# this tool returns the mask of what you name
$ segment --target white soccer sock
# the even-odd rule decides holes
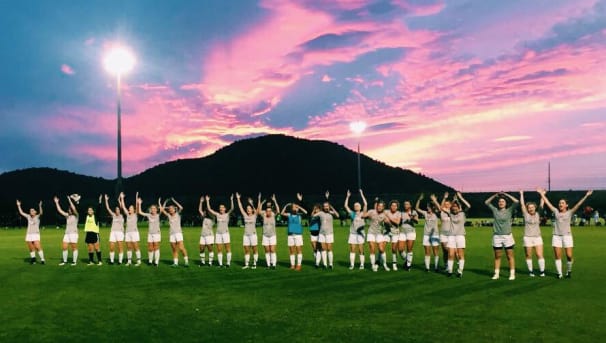
[[[572,270],[573,261],[571,260],[572,261],[567,261],[567,271],[569,272],[573,271]]]
[[[397,264],[397,255],[396,253],[392,253],[392,262],[393,264]]]
[[[424,260],[426,269],[430,269],[430,263],[431,257],[429,256],[424,256]]]
[[[218,265],[221,266],[223,265],[223,254],[224,253],[221,252],[217,253],[217,255]]]
[[[123,261],[124,253],[119,253],[119,263],[122,263]]]
[[[543,258],[539,259],[538,262],[539,268],[541,273],[544,272],[545,268],[545,259]]]
[[[365,256],[364,254],[360,254],[359,257],[360,265],[363,266],[365,262]]]
[[[558,275],[562,275],[562,263],[561,259],[557,259],[555,260],[556,270]]]
[[[297,258],[298,262],[297,265],[300,266],[302,265],[303,255],[304,254],[300,253],[298,255],[297,253]]]
[[[329,266],[333,267],[333,252],[332,250],[327,252],[328,256],[328,260]]]
[[[140,261],[141,259],[141,252],[140,250],[136,250],[135,253],[137,260]]]
[[[439,256],[434,256],[434,269],[438,269],[439,263]]]
[[[229,265],[231,264],[232,254],[231,252],[227,252],[226,255],[226,264]]]
[[[73,253],[73,263],[77,263],[78,255],[78,250],[74,250]]]
[[[40,251],[39,249],[38,254],[40,258],[42,262],[43,261],[45,260],[44,255],[44,253],[41,249]]]
[[[205,254],[203,252],[199,252],[201,253],[199,254],[201,263],[204,264],[205,262]]]
[[[495,269],[494,272],[495,275],[498,276],[500,275],[500,269]]]
[[[178,258],[173,258],[173,263],[174,265],[178,265]]]
[[[350,266],[353,267],[355,263],[355,253],[351,252],[350,252],[349,256],[350,262]]]
[[[270,254],[272,266],[274,266],[275,268],[277,261],[277,254],[274,252],[273,252]]]
[[[249,265],[250,261],[250,254],[245,254],[244,259],[244,265],[247,266]]]
[[[154,252],[155,251],[152,250],[148,251],[148,262],[151,264],[153,261],[153,256]]]
[[[515,269],[510,269],[510,276],[515,276]]]
[[[208,254],[209,264],[211,264],[212,265],[214,257],[214,251],[210,251]]]
[[[30,253],[30,257],[33,258],[35,258],[35,251],[31,251]]]
[[[127,259],[129,263],[132,261],[132,250],[128,250],[127,253]]]
[[[464,259],[460,260],[459,259],[458,266],[458,270],[461,274],[462,273],[464,269],[465,261]]]
[[[110,250],[109,255],[111,264],[112,263],[114,263],[115,256],[115,252],[111,252]]]
[[[271,262],[270,253],[265,253],[265,258],[267,266],[268,268],[271,264]]]
[[[156,249],[158,250],[155,250],[154,257],[154,261],[157,266],[159,264],[160,256],[160,249]]]
[[[321,253],[318,251],[316,251],[314,255],[315,255],[315,263],[317,267],[320,263],[321,259]]]
[[[183,257],[185,265],[188,265],[189,263],[189,261],[188,256],[185,256]]]
[[[400,254],[401,258],[404,260],[406,260],[406,255],[405,251],[401,251]]]
[[[67,262],[68,254],[68,250],[66,249],[62,251],[62,256],[64,264],[65,263]]]
[[[376,258],[376,257],[374,253],[372,254],[370,254],[369,259],[370,257],[370,262],[371,266],[374,266],[376,261],[375,262]]]
[[[533,263],[532,259],[526,259],[526,263],[529,271],[531,274],[533,271]]]
[[[383,263],[383,265],[387,265],[386,257],[386,253],[382,252],[384,253],[381,253],[381,259]]]
[[[327,266],[327,252],[324,250],[321,251],[321,255],[322,261],[324,266]]]
[[[406,263],[408,267],[409,265],[409,268],[412,264],[413,258],[413,254],[412,252],[408,252],[406,255]]]
[[[256,265],[258,261],[258,257],[259,257],[258,253],[254,253],[256,254],[253,254],[253,265]]]
[[[452,273],[453,271],[454,260],[448,260],[447,265],[447,269],[448,273]]]
[[[289,255],[290,259],[290,264],[291,266],[295,266],[295,255],[293,254],[291,254]]]

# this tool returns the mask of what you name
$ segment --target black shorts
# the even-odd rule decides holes
[[[85,243],[90,244],[94,244],[99,242],[99,234],[94,232],[86,232]]]
[[[313,236],[318,236],[319,234],[319,230],[312,230],[314,231],[310,231],[310,235]]]

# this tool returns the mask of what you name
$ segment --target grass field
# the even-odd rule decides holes
[[[573,279],[555,279],[549,227],[544,229],[548,278],[527,277],[521,240],[521,228],[515,228],[518,279],[512,282],[505,277],[497,281],[491,280],[492,268],[491,230],[487,228],[470,228],[467,235],[466,270],[463,279],[448,278],[443,274],[424,272],[420,228],[415,249],[415,267],[412,271],[380,272],[348,270],[347,229],[336,226],[335,269],[331,271],[313,269],[308,233],[305,237],[304,268],[299,272],[289,270],[285,230],[278,230],[278,270],[242,270],[242,228],[231,228],[233,260],[231,269],[197,268],[199,228],[185,228],[185,242],[193,265],[188,268],[170,268],[171,259],[167,231],[163,229],[162,260],[160,267],[88,266],[83,263],[87,257],[82,232],[80,238],[81,264],[59,267],[63,230],[47,229],[42,232],[42,241],[48,265],[28,265],[23,229],[0,230],[0,274],[1,278],[0,307],[0,342],[42,341],[84,341],[95,342],[118,341],[217,341],[366,342],[381,341],[435,342],[439,341],[460,342],[519,341],[546,342],[599,341],[606,336],[606,272],[604,268],[606,229],[599,227],[575,228],[575,261]],[[104,228],[101,233],[104,260],[108,255],[108,230]],[[143,247],[142,254],[146,261],[147,251]],[[260,252],[261,266],[265,262]],[[147,236],[144,228],[141,237]]]

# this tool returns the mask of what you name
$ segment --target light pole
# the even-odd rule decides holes
[[[362,189],[361,178],[361,174],[360,151],[360,137],[366,128],[366,123],[362,121],[355,121],[350,123],[350,129],[357,137],[357,168],[358,190]]]
[[[116,76],[117,92],[117,171],[116,194],[118,194],[123,190],[122,179],[122,159],[121,126],[121,76],[132,69],[135,63],[135,57],[128,49],[121,47],[114,47],[106,56],[104,60],[105,69],[112,74]]]

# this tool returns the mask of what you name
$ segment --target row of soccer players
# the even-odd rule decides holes
[[[374,259],[378,252],[384,269],[388,270],[385,248],[387,242],[391,242],[392,254],[392,269],[397,269],[398,255],[402,256],[404,269],[410,269],[413,257],[412,250],[416,237],[415,225],[420,212],[425,218],[423,242],[425,252],[425,269],[429,270],[432,251],[434,256],[434,269],[438,269],[439,257],[438,249],[441,243],[448,274],[453,275],[454,259],[458,259],[457,276],[461,277],[464,269],[465,233],[465,211],[471,207],[458,191],[451,201],[446,193],[440,204],[433,194],[425,210],[419,208],[423,195],[417,200],[416,211],[412,209],[410,202],[404,201],[403,211],[399,211],[397,201],[391,201],[387,209],[382,201],[376,202],[373,209],[368,210],[367,201],[360,189],[361,202],[353,203],[353,211],[349,207],[350,191],[346,197],[344,206],[350,214],[351,224],[348,242],[350,246],[350,269],[354,268],[355,254],[359,254],[360,268],[364,268],[363,243],[369,242],[371,268],[377,272],[379,264]],[[137,194],[134,206],[126,207],[124,194],[120,194],[117,207],[112,211],[105,195],[105,207],[112,216],[112,227],[110,233],[110,263],[114,264],[116,244],[119,252],[118,263],[123,261],[123,240],[127,246],[127,265],[131,264],[134,250],[137,266],[141,263],[137,214],[147,217],[149,226],[148,241],[149,263],[157,265],[159,260],[160,226],[160,212],[169,218],[170,241],[173,254],[174,266],[178,266],[178,251],[182,253],[187,266],[188,262],[187,252],[184,247],[180,215],[183,206],[171,198],[172,204],[167,207],[167,201],[149,207],[149,213],[143,212],[141,199]],[[523,192],[520,192],[520,200],[506,193],[497,193],[486,200],[494,215],[493,242],[495,257],[495,273],[492,279],[498,279],[502,249],[506,251],[510,269],[510,280],[515,279],[515,264],[513,256],[514,241],[511,230],[513,208],[521,201],[525,220],[524,243],[530,276],[534,276],[532,269],[532,249],[536,251],[539,262],[540,275],[544,276],[543,246],[536,203],[524,204]],[[256,208],[251,198],[243,207],[240,195],[236,194],[239,209],[244,219],[244,233],[243,242],[245,253],[244,268],[256,268],[258,258],[256,226],[257,214],[263,217],[263,244],[268,268],[276,268],[276,231],[275,214],[281,210],[274,195],[270,204],[263,209],[264,202],[259,194]],[[205,264],[205,257],[207,252],[209,265],[213,264],[214,252],[213,245],[217,245],[218,265],[223,266],[223,251],[226,251],[226,267],[231,264],[231,249],[228,223],[230,214],[234,209],[233,195],[230,199],[231,205],[229,210],[222,203],[215,212],[210,205],[210,197],[200,198],[199,211],[203,219],[200,243],[201,266]],[[333,219],[339,215],[327,200],[321,205],[315,205],[311,211],[310,231],[316,266],[322,262],[324,267],[333,268],[332,245],[334,241]],[[562,278],[561,249],[565,249],[568,261],[567,277],[571,277],[573,244],[570,228],[570,219],[572,215],[592,192],[590,191],[570,210],[565,199],[559,200],[557,210],[546,197],[544,190],[538,190],[541,197],[541,208],[544,202],[556,213],[552,243],[554,250],[558,277]],[[301,205],[303,195],[297,194],[297,201],[285,205],[282,214],[288,217],[288,240],[291,268],[300,270],[302,259],[303,231],[301,213],[309,213]],[[66,231],[63,241],[63,264],[67,263],[68,245],[74,251],[73,264],[77,261],[77,232],[78,214],[72,199],[68,196],[69,206],[67,213],[61,209],[58,198],[54,199],[58,210],[67,220]],[[39,217],[42,213],[42,203],[38,213],[31,208],[29,215],[24,213],[17,201],[20,213],[28,219],[28,228],[26,236],[31,258],[35,263],[35,251],[39,252],[43,264],[44,259],[39,236]],[[86,238],[89,254],[89,264],[94,264],[94,251],[97,255],[98,264],[102,264],[99,246],[99,232],[94,209],[88,208],[85,226]],[[211,215],[216,218],[217,226],[216,233],[212,233],[214,224]],[[364,232],[366,219],[370,219],[368,234]],[[126,212],[126,234],[124,230],[124,218],[120,211]],[[441,229],[438,233],[438,211],[441,219]],[[490,203],[498,197],[497,208]],[[507,199],[511,200],[514,205],[507,207]]]

